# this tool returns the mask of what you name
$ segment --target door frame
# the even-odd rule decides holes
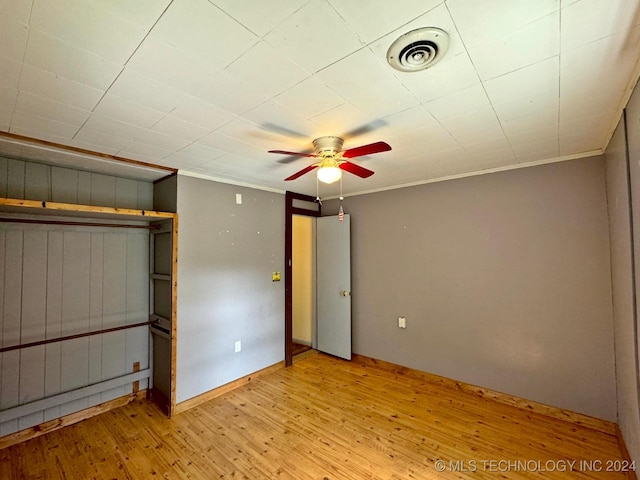
[[[293,363],[293,284],[292,265],[293,243],[293,215],[299,215],[317,217],[321,217],[321,205],[315,197],[288,191],[286,190],[285,203],[285,300],[285,365],[290,367]],[[316,209],[310,209],[311,205],[305,208],[305,204],[313,204]]]

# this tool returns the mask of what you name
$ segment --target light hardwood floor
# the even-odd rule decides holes
[[[168,420],[149,402],[143,400],[0,451],[0,479],[60,478],[73,479],[138,479],[159,478],[182,479],[331,479],[576,478],[608,479],[627,478],[625,474],[605,471],[608,461],[623,460],[615,436],[535,413],[432,382],[419,375],[400,374],[375,366],[343,361],[322,354],[314,355]],[[563,471],[575,460],[573,472]]]

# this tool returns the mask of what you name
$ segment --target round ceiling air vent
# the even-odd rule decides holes
[[[449,35],[444,31],[438,28],[432,27],[425,27],[408,32],[399,37],[390,47],[387,52],[387,60],[392,67],[403,72],[415,72],[423,70],[433,66],[446,54],[449,46]]]

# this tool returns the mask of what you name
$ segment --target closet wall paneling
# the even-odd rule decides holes
[[[141,181],[31,162],[0,157],[0,197],[20,199],[38,200],[74,204],[148,210],[153,209],[153,183]]]
[[[151,231],[156,233],[162,224],[176,237],[177,213],[154,210],[154,183],[24,160],[0,157],[0,448],[54,430],[127,403],[139,397],[153,385],[151,359],[153,344],[149,329],[156,319],[151,309],[150,260]],[[169,345],[175,345],[176,252],[174,247],[167,255],[171,270],[166,294],[172,306],[164,319],[170,326]],[[167,385],[167,413],[170,414],[175,403],[175,349],[153,355],[167,365],[162,381]]]
[[[145,322],[148,316],[148,300],[149,230],[143,229],[0,223],[0,313],[3,347]],[[139,362],[141,371],[149,366],[149,331],[147,325],[134,328],[0,353],[0,410],[6,409],[123,376],[134,371],[134,363]],[[5,435],[133,393],[130,383],[0,423],[0,435]],[[139,389],[146,389],[149,381],[145,378],[140,381]]]

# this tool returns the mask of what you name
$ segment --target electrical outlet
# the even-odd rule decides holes
[[[406,328],[406,318],[404,317],[398,317],[398,327],[404,329]]]
[[[241,341],[239,340],[235,342],[235,353],[237,353],[241,351]]]

